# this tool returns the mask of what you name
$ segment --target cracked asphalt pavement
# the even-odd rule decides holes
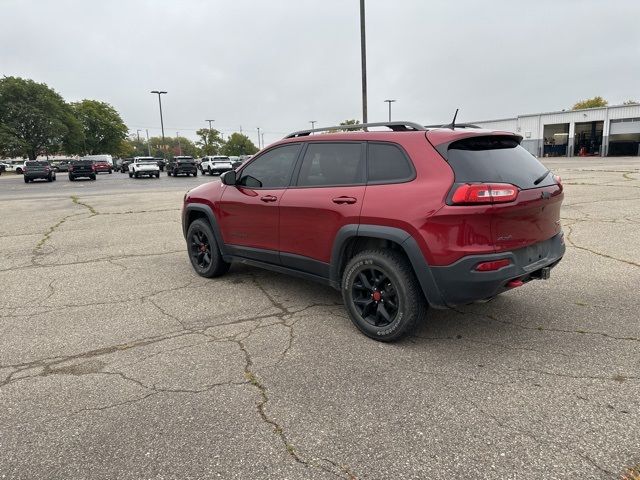
[[[564,180],[566,196],[561,217],[567,238],[567,254],[548,281],[533,282],[489,302],[447,311],[432,310],[413,337],[394,344],[376,343],[357,332],[344,313],[340,294],[326,287],[238,264],[223,278],[208,281],[194,274],[188,260],[179,222],[183,192],[211,177],[130,180],[125,174],[101,175],[96,182],[69,182],[61,175],[56,183],[24,184],[20,176],[0,176],[0,479],[198,479],[211,478],[514,479],[613,479],[640,459],[640,158],[544,160]]]

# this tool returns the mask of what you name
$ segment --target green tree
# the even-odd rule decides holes
[[[83,136],[81,125],[74,116],[71,108],[60,95],[44,84],[17,77],[5,77],[0,80],[0,156],[26,156],[30,159],[34,159],[40,154],[57,153],[63,151],[69,154],[77,153],[82,146]]]
[[[344,126],[359,125],[360,121],[356,119],[347,119],[339,124],[340,126]],[[356,129],[345,129],[336,128],[328,130],[327,129],[326,133],[335,133],[349,131],[353,131]]]
[[[591,108],[604,107],[608,105],[608,101],[603,98],[604,97],[598,96],[594,96],[596,97],[576,102],[572,109],[574,110],[578,110]]]
[[[230,136],[225,144],[221,149],[221,154],[229,156],[252,155],[258,152],[258,149],[246,135],[236,132]]]
[[[117,155],[121,157],[148,156],[147,141],[144,139],[137,140],[137,136],[131,136],[121,141],[117,154]]]
[[[73,111],[76,117],[82,126],[84,134],[84,141],[83,148],[87,154],[117,154],[122,142],[126,137],[128,129],[122,120],[118,112],[110,105],[104,102],[86,99],[72,104]]]
[[[200,149],[202,155],[214,155],[219,154],[225,143],[219,131],[214,129],[203,128],[196,131],[196,134],[201,138],[195,143]]]

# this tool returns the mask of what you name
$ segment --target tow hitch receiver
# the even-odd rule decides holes
[[[537,279],[544,280],[548,280],[550,277],[551,268],[549,267],[545,267],[535,272],[531,275],[532,278]]]

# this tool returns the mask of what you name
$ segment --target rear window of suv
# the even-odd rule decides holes
[[[455,181],[459,183],[476,182],[499,183],[508,183],[523,189],[537,188],[552,185],[556,182],[550,174],[537,184],[533,183],[547,172],[547,168],[535,157],[522,147],[517,140],[511,137],[499,136],[487,136],[485,137],[472,137],[457,141],[450,144],[446,153],[446,158],[455,173]]]

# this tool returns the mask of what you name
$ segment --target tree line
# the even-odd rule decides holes
[[[196,142],[184,137],[154,137],[148,140],[129,135],[129,131],[116,109],[108,103],[89,99],[68,103],[55,91],[45,84],[17,77],[2,77],[0,81],[0,157],[20,157],[35,159],[39,155],[70,155],[109,154],[120,157],[142,156],[171,157],[178,154],[195,156],[220,154],[234,156],[254,154],[259,150],[247,136],[236,132],[224,140],[220,132],[214,129],[201,129],[196,132],[199,138]]]

